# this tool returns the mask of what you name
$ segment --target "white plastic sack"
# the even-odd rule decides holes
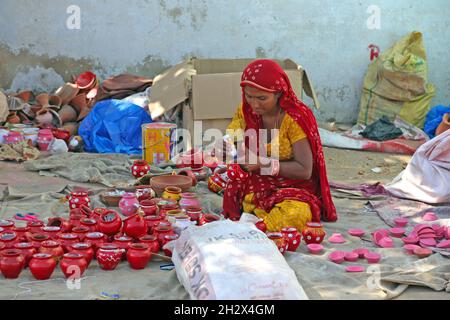
[[[175,266],[178,278],[189,294],[191,299],[206,300],[272,300],[276,299],[293,300],[307,300],[308,298],[298,281],[294,272],[288,265],[272,240],[250,223],[239,223],[228,220],[223,220],[209,223],[201,227],[192,226],[183,231],[179,239],[170,243],[173,247],[172,260]]]
[[[433,204],[444,203],[450,203],[450,130],[447,131],[437,136],[433,139],[427,142],[417,149],[406,169],[399,174],[386,188],[389,192],[398,197],[411,199]]]

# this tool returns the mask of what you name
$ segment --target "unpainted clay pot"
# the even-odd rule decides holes
[[[68,122],[72,122],[76,121],[78,116],[75,108],[69,105],[64,105],[58,112],[59,115],[62,123],[64,124]]]
[[[51,124],[53,120],[53,116],[49,109],[47,108],[41,108],[36,114],[36,120],[39,125],[49,125]]]
[[[446,113],[443,117],[442,121],[438,127],[437,128],[435,134],[436,136],[444,132],[449,129],[450,129],[450,113]]]

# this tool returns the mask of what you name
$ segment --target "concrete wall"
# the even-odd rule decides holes
[[[323,121],[332,118],[346,123],[356,119],[362,82],[369,60],[368,44],[375,43],[384,51],[399,39],[414,30],[423,32],[429,64],[429,80],[436,86],[437,92],[432,104],[449,104],[450,79],[448,51],[450,46],[450,2],[446,0],[355,0],[255,0],[251,1],[231,0],[94,0],[0,0],[0,87],[16,90],[26,87],[34,87],[37,91],[55,87],[72,76],[90,68],[102,78],[123,72],[130,72],[151,77],[188,56],[203,58],[251,58],[255,57],[290,58],[301,64],[310,72],[322,106],[319,116]],[[366,26],[371,13],[366,12],[372,3],[380,8],[381,26],[380,30],[371,30]],[[68,29],[67,23],[73,15],[66,10],[71,4],[80,7],[80,29]]]

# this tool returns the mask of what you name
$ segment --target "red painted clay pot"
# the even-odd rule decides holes
[[[66,278],[69,278],[70,276],[75,275],[75,277],[79,276],[81,277],[85,271],[87,267],[87,262],[82,254],[81,254],[70,252],[65,254],[64,255],[60,263],[60,267],[62,271]]]
[[[50,240],[50,237],[48,235],[40,233],[33,233],[29,238],[29,242],[31,242],[34,248],[38,251],[44,241],[46,241]]]
[[[154,230],[155,226],[163,219],[159,216],[147,216],[143,218],[145,219],[147,226],[147,233],[150,235],[154,233]]]
[[[301,235],[296,228],[292,227],[284,227],[286,228],[282,228],[281,232],[287,241],[288,243],[288,249],[286,250],[294,252],[299,246],[301,242]]]
[[[160,246],[162,247],[167,244],[167,243],[175,240],[179,238],[179,235],[177,234],[169,234],[164,236],[162,245]],[[172,257],[172,251],[166,248],[163,249],[165,255],[169,257]]]
[[[96,232],[98,231],[98,227],[97,222],[95,219],[87,218],[82,218],[80,221],[81,226],[83,226],[89,228],[89,232]]]
[[[161,247],[163,246],[164,238],[167,235],[171,235],[175,234],[173,229],[171,226],[167,226],[159,224],[154,228],[154,235],[156,236]]]
[[[76,192],[72,192],[66,197],[69,201],[69,208],[72,209],[79,208],[83,205],[86,205],[88,208],[90,205],[90,200],[87,192],[83,191],[74,191]]]
[[[160,248],[160,246],[157,237],[153,235],[146,235],[140,238],[139,237],[139,242],[142,243],[144,243],[148,245],[149,249],[152,253],[158,253]]]
[[[133,269],[144,269],[150,260],[152,254],[150,250],[148,245],[144,243],[135,243],[131,244],[127,252],[126,256],[130,266]]]
[[[78,227],[76,227],[72,228],[72,233],[76,234],[78,237],[80,242],[84,242],[84,240],[86,236],[89,232],[90,231],[88,227],[82,226]]]
[[[98,227],[99,231],[107,235],[108,236],[112,236],[118,233],[120,230],[122,226],[122,222],[121,218],[118,213],[113,210],[108,210],[104,212],[103,212],[100,217],[98,223]]]
[[[120,249],[123,249],[123,254],[122,259],[126,259],[126,253],[129,247],[133,242],[133,238],[123,234],[116,234],[118,235],[114,236],[113,244]]]
[[[140,201],[140,206],[144,213],[144,216],[155,216],[158,214],[159,210],[158,205],[157,207],[156,201],[152,200],[144,200]]]
[[[306,244],[317,243],[315,244],[320,244],[323,240],[326,234],[323,228],[322,224],[314,222],[308,222],[306,225],[305,229],[302,231],[302,235],[304,240]]]
[[[75,243],[70,246],[70,252],[78,253],[83,255],[87,263],[88,267],[95,254],[95,252],[91,243]]]
[[[268,238],[272,240],[276,245],[279,251],[283,254],[287,251],[289,243],[286,240],[283,236],[283,234],[278,232],[269,232],[271,233],[267,233]]]
[[[28,227],[17,227],[17,226],[13,228],[12,231],[16,233],[17,237],[17,242],[27,242],[27,240],[30,234],[30,228]]]
[[[92,210],[91,213],[89,217],[90,219],[94,219],[98,223],[102,215],[103,214],[109,211],[109,209],[100,207],[99,207]]]
[[[29,267],[30,271],[34,277],[38,280],[46,280],[50,278],[57,264],[55,260],[52,255],[44,253],[38,253],[33,255],[29,263]]]
[[[201,205],[199,199],[198,199],[196,194],[192,192],[186,192],[181,194],[181,198],[179,202],[181,209],[184,209],[188,207],[201,207]]]
[[[13,229],[15,225],[14,221],[4,219],[0,219],[0,226],[4,231],[11,230]]]
[[[16,279],[19,275],[24,267],[25,263],[25,259],[21,253],[21,251],[16,249],[7,249],[2,251],[2,254],[0,258],[0,269],[5,278],[10,279]]]
[[[154,190],[152,189],[150,185],[138,185],[140,186],[136,186],[136,188],[135,195],[139,202],[146,200],[150,200],[156,196],[156,194]]]
[[[23,257],[24,257],[25,261],[24,267],[25,269],[28,265],[34,253],[35,254],[36,253],[36,249],[33,247],[32,243],[26,242],[20,242],[22,243],[17,243],[14,245],[14,249],[20,250]]]
[[[82,218],[91,218],[92,214],[92,210],[91,209],[88,205],[84,204],[81,204],[78,209],[79,209],[79,213],[84,217]],[[76,207],[75,209],[77,209]],[[72,210],[74,210],[73,208]]]
[[[52,218],[48,218],[48,221],[47,226],[60,227],[61,234],[62,233],[66,233],[71,231],[72,227],[72,226],[69,221],[63,218],[59,217],[50,217]]]
[[[198,207],[186,207],[184,210],[186,214],[186,215],[190,217],[191,221],[195,221],[198,224],[200,218],[202,213],[202,209],[199,205]]]
[[[146,234],[147,234],[147,225],[145,220],[141,215],[137,214],[134,215],[129,217],[125,219],[123,225],[123,229],[122,231],[129,236],[134,238],[138,238]]]
[[[39,221],[29,221],[28,220],[27,225],[30,229],[30,233],[41,233],[41,228],[44,227],[44,226],[43,222]]]
[[[71,230],[72,229],[76,227],[80,227],[81,225],[81,219],[85,217],[80,213],[72,213],[72,209],[70,215],[69,220],[69,222],[71,226]],[[74,210],[78,210],[80,209],[76,209]]]
[[[54,258],[57,263],[63,257],[64,253],[64,251],[61,245],[57,242],[52,240],[48,240],[43,242],[39,250],[39,253],[46,253],[51,254]]]
[[[38,137],[37,142],[40,150],[43,151],[47,151],[54,138],[52,131],[49,129],[40,129],[38,133]],[[51,122],[52,117],[51,113],[47,110],[48,111],[44,110],[42,111],[47,117],[48,115]],[[41,110],[38,112],[41,112],[42,108]]]
[[[199,224],[197,225],[201,226],[207,223],[208,223],[220,220],[220,216],[219,218],[218,216],[213,214],[203,213],[200,218],[199,220]]]
[[[98,262],[100,266],[103,270],[114,270],[120,262],[122,258],[123,252],[124,250],[117,247],[117,246],[109,244],[103,244],[99,249],[96,254],[96,257]]]
[[[95,252],[97,251],[100,246],[107,242],[107,236],[104,234],[100,232],[89,232],[91,233],[87,233],[85,238],[83,242],[90,243]]]
[[[55,240],[59,239],[58,238],[58,236],[61,232],[61,228],[59,227],[47,226],[45,226],[41,228],[41,233],[48,235],[50,239]]]
[[[5,244],[5,247],[8,249],[12,249],[17,242],[18,242],[18,238],[16,233],[12,231],[8,230],[0,233],[0,242]]]
[[[147,161],[145,160],[135,160],[131,168],[132,175],[137,179],[140,178],[148,173],[150,169],[150,167]]]
[[[78,235],[73,233],[63,233],[58,235],[58,241],[66,254],[68,252],[70,251],[70,246],[75,243],[77,243],[80,241]]]

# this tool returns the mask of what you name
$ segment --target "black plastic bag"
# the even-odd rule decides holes
[[[371,140],[380,141],[384,141],[394,139],[402,135],[403,133],[401,129],[396,127],[388,118],[387,116],[383,116],[383,117],[371,124],[366,127],[360,134],[364,137]]]

